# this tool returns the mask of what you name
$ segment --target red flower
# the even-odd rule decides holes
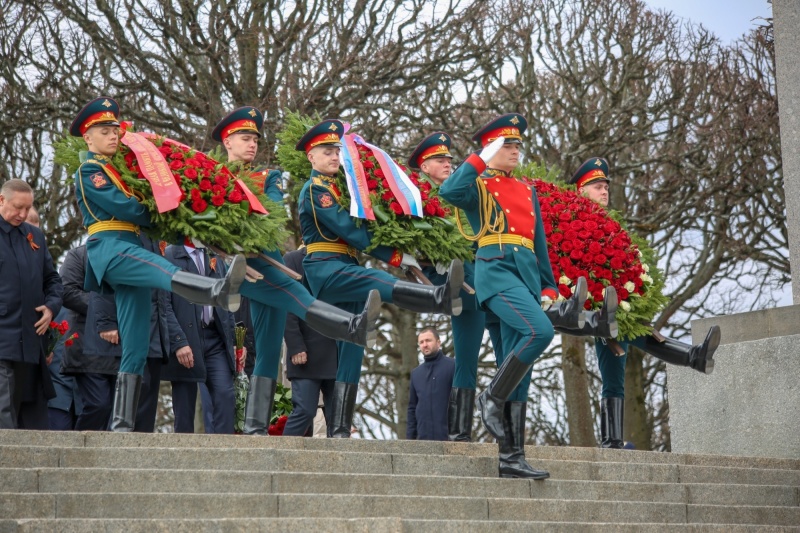
[[[212,189],[212,184],[210,180],[206,179],[202,179],[199,183],[199,189],[202,191],[208,191]]]
[[[399,203],[393,201],[389,204],[389,208],[396,214],[399,215],[403,214],[403,212],[402,208]]]
[[[365,160],[367,161],[363,161],[362,166],[366,169],[372,169],[376,166],[369,160]]]
[[[172,151],[170,147],[165,144],[158,148],[158,149],[165,158],[169,156],[170,155]]]
[[[198,174],[196,170],[192,167],[188,167],[184,169],[184,176],[189,179],[193,180],[197,178]]]
[[[431,216],[437,215],[436,214],[436,210],[437,212],[436,205],[432,202],[431,202],[426,205],[425,205],[424,209],[425,213]]]
[[[571,290],[568,286],[563,284],[559,284],[558,287],[559,293],[566,298],[570,298],[572,294]]]
[[[376,169],[374,169],[373,174],[376,178],[384,178],[384,174],[380,168]]]
[[[198,200],[192,202],[191,207],[191,209],[197,213],[201,213],[205,211],[208,206],[207,202],[206,201],[202,199],[198,199]]]
[[[220,194],[212,196],[211,202],[214,206],[218,207],[223,205],[225,201],[225,199],[224,194]]]
[[[235,188],[228,196],[228,200],[233,203],[240,203],[243,199],[243,194],[240,192],[238,188]]]
[[[214,183],[219,186],[223,188],[227,187],[230,181],[228,176],[227,175],[220,173],[222,174],[217,174],[214,179]]]
[[[368,179],[367,182],[367,186],[369,190],[376,190],[378,187],[378,181],[374,179]]]
[[[184,153],[180,151],[173,151],[168,157],[174,160],[183,160],[184,158]]]
[[[386,202],[391,202],[395,198],[393,193],[389,190],[390,191],[386,191],[381,195],[381,199]]]
[[[188,165],[186,166],[196,167],[200,167],[201,165],[200,160],[198,160],[196,156],[191,158],[187,158],[184,162]]]
[[[184,165],[183,161],[175,159],[169,165],[171,170],[175,171],[181,169]]]

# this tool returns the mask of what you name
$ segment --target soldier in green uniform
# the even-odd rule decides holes
[[[536,191],[532,186],[511,176],[519,161],[521,137],[527,126],[526,120],[515,112],[495,118],[472,137],[484,147],[480,154],[472,154],[440,188],[440,196],[465,212],[473,233],[464,237],[477,242],[475,277],[477,301],[499,318],[502,347],[495,352],[499,369],[487,389],[478,397],[481,416],[487,430],[500,441],[500,477],[548,478],[549,472],[534,469],[525,461],[524,444],[526,410],[532,365],[553,339],[554,330],[542,307],[543,300],[556,301],[557,288],[551,269]],[[581,306],[557,322],[564,326],[583,327],[584,317]]]
[[[87,159],[74,175],[77,200],[88,234],[87,247],[86,289],[97,292],[114,291],[122,346],[122,358],[116,385],[111,426],[112,431],[128,432],[134,429],[136,411],[143,373],[149,348],[151,305],[151,289],[162,289],[174,292],[196,304],[218,306],[235,311],[240,304],[239,288],[245,276],[245,258],[235,256],[224,279],[212,279],[183,271],[161,256],[144,249],[138,235],[140,227],[149,227],[151,223],[149,212],[130,191],[111,162],[121,138],[118,104],[112,98],[100,97],[83,106],[71,125],[69,134],[83,137],[89,148]]]
[[[336,185],[336,176],[339,170],[341,139],[344,132],[343,125],[339,120],[326,120],[308,130],[296,145],[297,151],[305,151],[313,169],[310,178],[302,188],[298,203],[300,224],[308,252],[303,264],[307,281],[313,293],[319,298],[355,312],[360,310],[369,291],[378,289],[382,300],[416,312],[430,312],[457,315],[462,311],[459,293],[464,280],[462,262],[454,261],[449,267],[445,283],[436,287],[401,281],[385,271],[360,266],[356,253],[369,247],[373,237],[365,224],[358,224],[340,205],[341,192]],[[339,365],[334,390],[334,401],[329,436],[337,438],[349,438],[351,428],[364,349],[349,343],[339,343]],[[395,267],[419,265],[414,257],[385,246],[377,246],[370,255]]]
[[[601,405],[601,448],[623,448],[624,379],[628,345],[632,345],[670,364],[689,367],[703,373],[710,374],[714,367],[713,355],[720,342],[720,328],[714,325],[709,331],[703,343],[692,346],[674,339],[652,334],[639,337],[627,342],[619,342],[625,352],[620,356],[616,355],[603,339],[595,339],[595,348],[602,382]],[[578,193],[589,198],[604,207],[608,207],[609,199],[608,191],[610,182],[608,162],[603,158],[593,157],[583,163],[568,182],[577,186]]]
[[[363,346],[374,344],[376,336],[375,325],[381,304],[379,295],[375,290],[365,296],[366,306],[356,315],[314,298],[304,286],[261,258],[248,258],[246,263],[263,275],[263,279],[253,283],[244,283],[242,293],[250,302],[257,355],[246,403],[244,434],[266,435],[272,411],[287,312],[293,313],[323,335]],[[261,168],[251,168],[263,124],[263,113],[252,107],[241,107],[231,112],[218,123],[212,133],[212,139],[222,142],[227,151],[229,163],[243,163],[242,171],[247,172],[254,181],[263,184],[264,191],[272,201],[283,204],[283,195],[278,184],[280,171]],[[262,253],[283,265],[283,259],[278,249]]]
[[[502,351],[500,322],[491,312],[487,314],[478,304],[475,295],[461,290],[462,314],[452,317],[452,326],[456,365],[449,405],[448,419],[450,440],[470,441],[477,376],[478,361],[484,330],[488,329],[496,353]],[[408,160],[409,167],[420,170],[435,187],[440,187],[451,175],[451,138],[446,132],[434,132],[420,142]],[[569,302],[552,305],[544,312],[555,326],[571,325],[570,318],[585,302],[587,295],[585,279],[580,278],[576,285],[576,290]],[[590,327],[598,337],[614,336],[599,328],[615,324],[614,311],[617,302],[613,287],[606,297],[606,304],[600,312],[587,312],[585,329]],[[475,263],[470,261],[464,265],[466,283],[474,287]],[[440,281],[440,276],[433,267],[426,267],[423,272],[434,282]]]

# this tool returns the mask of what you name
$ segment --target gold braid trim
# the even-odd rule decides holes
[[[461,212],[457,207],[455,210],[455,215],[457,227],[464,238],[471,242],[477,241],[489,233],[497,234],[502,233],[505,226],[505,216],[501,208],[500,210],[495,201],[486,188],[484,181],[480,178],[476,178],[476,182],[478,190],[479,204],[480,230],[475,234],[467,233],[464,228],[462,220]],[[490,222],[492,218],[494,214],[494,222]]]
[[[338,203],[339,197],[333,189],[333,188],[327,185],[321,180],[315,177],[316,178],[312,178],[312,184],[309,188],[309,197],[311,205],[314,222],[320,236],[325,240],[329,242],[338,242],[339,240],[338,235],[331,239],[325,235],[319,225],[317,219],[313,195],[313,186],[316,185],[321,187],[331,193]]]

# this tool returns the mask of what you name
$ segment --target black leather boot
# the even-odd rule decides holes
[[[463,261],[456,259],[450,265],[445,283],[437,286],[425,285],[402,281],[395,282],[392,292],[393,303],[402,308],[417,312],[441,313],[451,315],[460,315],[462,308],[462,302],[459,296],[464,280]]]
[[[140,392],[142,381],[142,376],[138,374],[126,373],[121,372],[117,374],[114,400],[110,430],[114,432],[133,432],[135,425],[136,413],[138,408]]]
[[[585,319],[584,305],[588,296],[587,285],[587,280],[583,277],[579,277],[573,294],[569,299],[554,303],[544,312],[555,328],[556,327],[575,329],[579,329],[584,327]]]
[[[499,473],[501,478],[514,478],[545,479],[550,477],[549,472],[535,469],[525,460],[525,436],[526,402],[506,402],[504,407],[503,420],[505,438],[500,441],[499,448]]]
[[[206,305],[219,306],[233,313],[239,309],[241,299],[239,289],[244,279],[246,271],[246,259],[241,255],[236,255],[229,266],[226,277],[222,279],[212,278],[184,271],[179,271],[174,274],[171,281],[171,290],[176,294],[197,305]]]
[[[507,357],[486,390],[479,395],[478,404],[482,420],[486,428],[496,439],[500,440],[504,438],[503,412],[506,400],[511,394],[532,366],[519,360],[515,355]]]
[[[319,300],[315,300],[308,309],[305,320],[307,324],[320,333],[330,338],[347,342],[370,348],[376,344],[377,338],[376,322],[380,312],[381,302],[380,295],[377,290],[372,290],[369,294],[363,311],[360,315],[355,315]]]
[[[357,384],[336,381],[334,385],[332,415],[331,426],[328,432],[329,437],[334,438],[350,438],[358,387]]]
[[[249,388],[245,409],[245,419],[244,423],[243,434],[250,435],[258,435],[267,436],[269,425],[272,413],[277,381],[271,378],[254,375],[250,377]]]
[[[710,328],[703,343],[696,345],[691,345],[669,338],[665,338],[664,342],[659,342],[653,335],[646,336],[644,351],[668,363],[680,366],[688,366],[702,373],[709,374],[713,373],[714,363],[713,356],[720,343],[721,337],[720,327],[715,325]]]
[[[589,311],[585,312],[586,318],[585,323],[582,328],[575,329],[555,327],[557,331],[571,335],[607,338],[616,338],[618,331],[618,327],[615,315],[618,305],[618,301],[617,294],[614,287],[608,286],[606,290],[603,307],[598,311]]]
[[[624,402],[624,398],[615,397],[601,399],[601,409],[600,413],[601,421],[601,448],[616,449],[622,449],[624,445],[623,436]]]
[[[471,442],[472,420],[473,420],[475,396],[475,389],[461,388],[451,388],[448,411],[448,436],[450,441]]]

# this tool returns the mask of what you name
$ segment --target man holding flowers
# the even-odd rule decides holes
[[[595,339],[595,347],[602,383],[601,414],[601,448],[623,448],[624,379],[628,345],[632,345],[670,364],[689,367],[706,374],[710,374],[714,367],[713,355],[720,342],[720,331],[718,326],[713,326],[709,331],[703,343],[694,346],[653,333],[637,337],[632,340],[618,342],[624,352],[618,356],[604,339]],[[592,157],[584,162],[573,175],[569,182],[577,187],[577,192],[605,208],[609,202],[609,169],[607,161],[600,157]],[[626,282],[625,292],[620,295],[620,305],[624,310],[628,311],[627,293],[634,293],[642,282],[652,281],[647,273],[647,265],[643,264],[644,273],[639,278]]]
[[[120,128],[118,104],[111,98],[99,97],[86,104],[79,112],[69,129],[70,135],[83,138],[88,147],[87,157],[75,174],[75,187],[77,199],[84,223],[88,230],[86,288],[99,292],[114,291],[118,314],[119,330],[123,352],[115,392],[111,426],[112,431],[128,432],[134,429],[139,394],[148,351],[151,308],[151,288],[157,288],[173,292],[196,304],[217,305],[229,310],[237,310],[240,300],[239,289],[245,274],[244,257],[235,256],[225,279],[212,279],[183,271],[159,255],[144,249],[138,236],[139,228],[151,226],[150,213],[122,180],[119,173],[110,163],[117,150],[123,133]]]
[[[357,313],[351,313],[314,298],[304,286],[262,258],[247,258],[247,263],[264,277],[254,283],[246,283],[242,288],[242,293],[250,302],[256,349],[256,359],[246,405],[244,434],[266,435],[272,411],[287,312],[291,312],[321,334],[362,346],[374,344],[376,337],[375,324],[381,303],[378,294],[374,291],[369,294],[366,306]],[[240,107],[221,119],[212,132],[212,138],[223,144],[227,152],[229,166],[248,174],[250,179],[263,183],[264,191],[272,201],[282,205],[283,199],[277,183],[280,173],[276,171],[268,172],[262,169],[251,170],[251,163],[255,157],[263,121],[263,113],[252,107]],[[284,263],[278,250],[262,252],[276,263]]]

